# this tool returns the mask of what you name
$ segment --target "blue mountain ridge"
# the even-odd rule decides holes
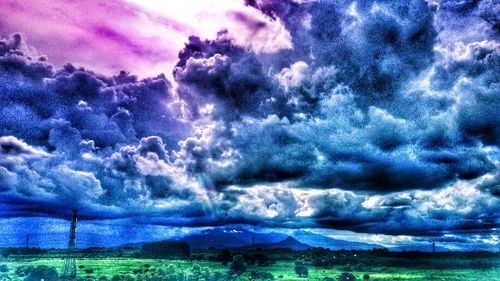
[[[333,250],[366,250],[376,248],[384,248],[380,245],[335,239],[308,231],[298,230],[289,235],[284,233],[272,232],[264,233],[251,231],[244,228],[224,228],[218,228],[208,229],[195,234],[190,234],[180,237],[175,237],[168,240],[184,242],[188,243],[192,249],[207,249],[211,247],[218,249],[233,248],[248,248],[252,247],[266,249],[288,248],[294,250],[305,250],[309,248],[316,247],[327,248]],[[130,243],[122,245],[125,247],[132,247],[139,248],[144,244],[149,242],[141,242],[137,243]]]
[[[383,248],[385,247],[375,244],[365,243],[361,242],[357,242],[342,240],[332,238],[322,235],[302,230],[297,230],[291,235],[300,242],[310,245],[312,247],[319,247],[326,248],[332,250],[369,250],[375,248]]]

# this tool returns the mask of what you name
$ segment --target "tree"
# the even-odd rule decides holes
[[[295,270],[296,274],[300,277],[308,277],[308,269],[304,263],[305,262],[300,261],[296,261],[298,262],[295,262]]]
[[[340,276],[339,281],[355,281],[356,279],[356,277],[351,273],[347,272],[343,272]]]
[[[29,273],[34,267],[32,266],[20,266],[16,268],[15,273],[17,275],[21,277],[27,276]]]
[[[221,254],[220,257],[220,261],[225,262],[229,262],[233,260],[233,258],[229,249],[223,249]]]
[[[190,256],[190,247],[187,243],[183,242],[171,241],[162,241],[149,243],[144,244],[141,249],[141,253],[142,257],[149,258],[186,258]]]
[[[257,253],[257,254],[253,256],[253,258],[257,264],[257,265],[262,266],[267,266],[271,264],[271,261],[269,257],[261,253]]]
[[[255,280],[274,280],[274,276],[271,273],[265,272],[252,271],[250,274],[250,279]]]
[[[38,266],[29,271],[29,272],[25,280],[26,281],[38,281],[42,280],[47,281],[58,281],[59,277],[55,268],[47,266]]]
[[[240,275],[245,272],[246,268],[246,267],[243,256],[239,255],[236,255],[234,258],[232,263],[230,267],[230,271],[235,274]]]

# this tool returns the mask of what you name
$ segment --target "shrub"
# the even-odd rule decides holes
[[[87,269],[84,271],[88,274],[91,274],[95,271],[92,269]]]
[[[239,255],[236,255],[230,267],[230,271],[235,274],[240,275],[245,272],[246,268],[246,267],[243,256]]]
[[[29,271],[29,273],[26,278],[25,281],[39,281],[43,279],[45,281],[58,281],[59,277],[55,268],[48,266],[37,266]]]
[[[354,281],[356,280],[355,276],[351,273],[347,272],[343,272],[340,276],[339,281]]]
[[[254,280],[274,280],[274,276],[270,273],[266,272],[262,272],[252,271],[250,274],[250,278]]]
[[[369,280],[370,278],[369,274],[364,274],[363,277],[364,280]]]
[[[79,269],[83,269],[84,267],[84,265],[79,265],[78,267]]]
[[[116,275],[114,276],[113,276],[111,280],[114,281],[134,281],[134,278],[129,275]]]
[[[233,260],[233,258],[230,251],[228,249],[224,249],[221,254],[219,258],[220,261],[225,262],[229,262]]]
[[[143,273],[143,270],[141,269],[134,269],[133,272],[135,274],[139,274]]]
[[[301,261],[297,261],[295,264],[295,273],[300,277],[308,277],[308,269],[305,264]]]
[[[353,270],[356,271],[364,271],[369,270],[368,266],[364,265],[365,264],[357,263],[359,264],[355,264],[353,267]]]
[[[34,268],[31,266],[20,266],[16,268],[15,273],[17,275],[21,277],[23,277],[29,274],[29,272]]]
[[[343,267],[343,271],[350,272],[354,271],[353,270],[351,266],[349,265],[347,265]]]
[[[105,281],[108,279],[104,276],[101,276],[97,279],[100,281]]]
[[[135,281],[135,280],[132,276],[128,275],[124,275],[123,277],[122,275],[122,280],[125,281]]]
[[[271,263],[271,261],[269,257],[263,254],[259,253],[255,255],[254,254],[253,258],[257,264],[257,265],[262,266],[269,266]]]
[[[9,270],[8,266],[6,265],[0,265],[0,272],[8,272]]]

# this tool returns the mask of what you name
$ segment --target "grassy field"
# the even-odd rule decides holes
[[[171,265],[180,271],[188,272],[192,270],[194,263],[213,271],[227,272],[229,267],[223,266],[220,262],[200,261],[172,260],[138,259],[127,259],[105,258],[103,259],[83,259],[77,260],[78,276],[87,280],[99,280],[99,277],[104,276],[103,280],[109,280],[116,275],[126,275],[135,276],[133,271],[148,268],[150,271],[166,265]],[[410,280],[414,281],[427,280],[458,280],[462,281],[471,280],[489,280],[496,281],[500,280],[500,268],[484,269],[447,269],[443,270],[431,269],[399,268],[386,268],[364,272],[352,272],[357,280],[363,280],[363,275],[368,274],[371,280]],[[294,263],[290,261],[278,261],[277,263],[266,267],[249,266],[244,274],[238,280],[250,280],[249,276],[251,271],[269,272],[273,274],[275,280],[324,280],[325,277],[330,277],[334,280],[339,280],[339,277],[342,272],[340,267],[335,267],[327,269],[309,267],[309,276],[306,278],[300,278],[295,274],[294,267]],[[63,264],[63,259],[43,259],[39,260],[7,261],[0,261],[0,264],[7,265],[9,271],[0,273],[0,280],[24,280],[15,274],[15,269],[20,266],[33,266],[46,265],[51,266],[61,271]],[[93,272],[90,274],[84,271],[92,269]]]

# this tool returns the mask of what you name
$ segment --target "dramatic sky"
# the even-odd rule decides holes
[[[496,0],[429,1],[211,0],[156,1],[122,0],[96,1],[30,0],[26,1],[0,0],[0,232],[1,246],[21,244],[26,233],[42,236],[65,233],[72,208],[78,208],[83,228],[99,245],[118,236],[125,241],[149,240],[216,226],[247,225],[260,230],[311,229],[333,237],[388,245],[425,243],[434,240],[467,249],[468,245],[498,250],[500,219],[500,3]]]

